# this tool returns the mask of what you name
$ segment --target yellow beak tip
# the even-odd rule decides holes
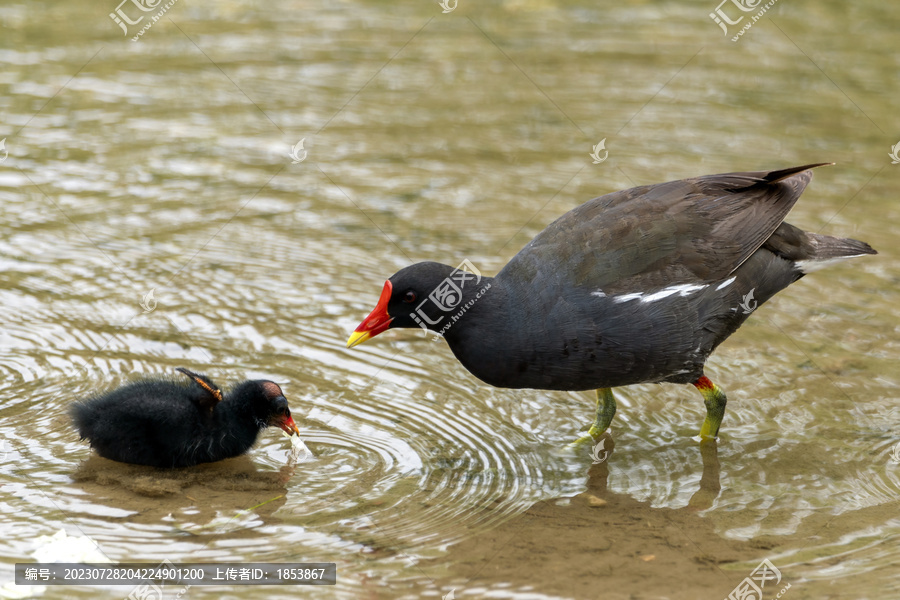
[[[347,348],[351,348],[355,346],[363,343],[368,340],[371,336],[368,332],[362,331],[354,331],[351,335],[347,342]]]

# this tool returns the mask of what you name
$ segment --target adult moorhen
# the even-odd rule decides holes
[[[143,380],[74,404],[71,408],[71,416],[82,439],[89,439],[91,445],[103,457],[122,462],[160,467],[184,467],[242,455],[254,444],[260,431],[270,425],[276,425],[290,434],[297,434],[298,430],[281,389],[275,382],[263,380],[243,381],[224,396],[211,379],[183,368],[175,369],[188,376],[193,382],[184,383],[162,380]]]
[[[457,358],[475,376],[494,387],[569,390],[597,389],[597,414],[588,434],[596,439],[609,427],[616,409],[612,387],[649,382],[692,383],[702,393],[708,412],[699,436],[706,440],[717,436],[727,402],[724,392],[704,375],[704,364],[711,352],[740,326],[755,308],[807,273],[834,261],[877,252],[864,242],[806,232],[783,221],[811,179],[811,169],[825,163],[774,171],[726,173],[634,188],[593,199],[560,217],[532,240],[492,279],[434,262],[417,263],[397,272],[386,282],[375,308],[350,337],[350,348],[390,328],[424,327],[442,334]]]

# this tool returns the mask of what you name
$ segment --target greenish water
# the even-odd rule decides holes
[[[10,581],[13,563],[32,561],[37,537],[58,531],[91,537],[111,561],[336,561],[339,584],[332,588],[191,588],[188,597],[441,597],[455,581],[457,598],[475,584],[458,578],[449,548],[507,524],[538,502],[583,493],[592,457],[560,452],[592,420],[592,395],[485,388],[458,364],[444,345],[413,331],[392,331],[352,351],[343,348],[348,335],[372,307],[387,276],[413,261],[470,262],[491,275],[556,216],[592,197],[627,187],[716,172],[762,169],[825,161],[788,220],[807,229],[864,239],[881,253],[810,275],[768,303],[712,357],[707,373],[730,394],[719,450],[721,490],[699,515],[722,539],[747,541],[746,569],[720,570],[726,593],[764,557],[779,566],[795,597],[882,598],[898,596],[900,465],[890,459],[900,440],[897,244],[900,167],[887,154],[899,141],[900,53],[895,52],[900,9],[891,3],[781,0],[735,44],[709,17],[717,2],[567,3],[539,0],[460,4],[445,15],[438,3],[180,2],[133,43],[110,17],[114,2],[5,2],[0,5],[0,137],[8,154],[0,165],[0,584]],[[281,382],[314,459],[287,466],[287,440],[269,430],[247,457],[170,476],[92,458],[67,421],[66,408],[73,400],[147,374],[171,373],[178,365],[207,373],[221,384],[262,376]],[[704,470],[693,436],[704,416],[701,399],[689,385],[619,389],[608,489],[661,510],[687,507]],[[551,583],[524,591],[517,579],[492,579],[486,569],[476,597],[572,597]],[[41,597],[125,597],[131,589],[50,588]],[[604,138],[608,159],[595,165],[588,153]],[[670,597],[708,597],[701,589],[673,589]],[[131,2],[121,8],[133,20],[141,13]],[[572,564],[592,558],[573,552]]]

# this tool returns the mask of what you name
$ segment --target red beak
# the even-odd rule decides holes
[[[283,430],[290,435],[299,435],[299,430],[297,426],[291,416],[287,416],[283,418],[278,420],[277,425]]]
[[[358,345],[388,329],[393,318],[387,313],[387,307],[391,297],[392,291],[392,285],[389,280],[385,282],[381,295],[375,308],[361,323],[350,337],[347,343],[348,348]]]

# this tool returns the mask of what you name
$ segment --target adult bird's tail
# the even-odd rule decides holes
[[[805,274],[818,270],[840,261],[859,256],[877,254],[877,251],[865,242],[849,238],[842,238],[807,232],[808,241],[813,251],[809,257],[801,259],[796,262],[797,267]]]
[[[810,273],[840,261],[855,257],[878,253],[869,244],[855,239],[834,237],[805,231],[784,221],[762,246],[783,258],[793,261],[802,274]]]

